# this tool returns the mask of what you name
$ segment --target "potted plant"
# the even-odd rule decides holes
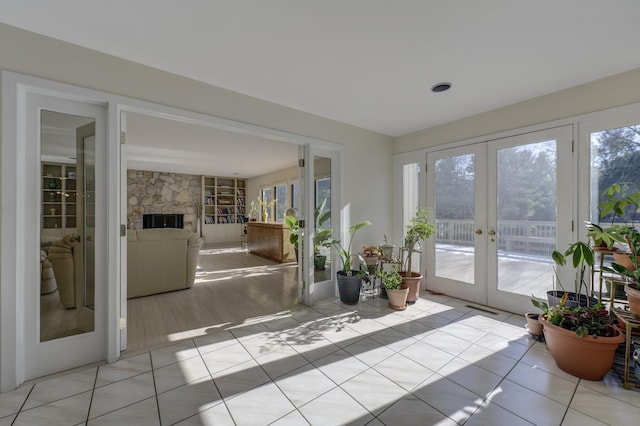
[[[405,310],[407,306],[407,297],[409,292],[409,288],[402,288],[402,278],[398,271],[398,265],[393,265],[392,271],[385,271],[381,269],[379,270],[378,275],[382,281],[383,286],[386,290],[390,308],[397,310]]]
[[[594,249],[588,244],[581,241],[577,241],[569,246],[565,252],[554,250],[552,254],[553,261],[559,266],[565,266],[568,257],[571,257],[573,266],[575,270],[574,291],[570,292],[565,291],[564,287],[559,279],[556,280],[562,290],[552,290],[547,292],[548,302],[550,306],[557,305],[562,297],[566,297],[566,304],[571,307],[575,307],[580,305],[587,306],[597,303],[597,299],[588,296],[589,290],[587,279],[590,273],[590,269],[594,264]]]
[[[557,306],[550,306],[538,300],[532,299],[532,303],[546,312],[540,318],[546,344],[558,367],[564,371],[577,377],[589,380],[601,380],[612,367],[616,351],[621,342],[625,342],[625,335],[613,325],[613,318],[600,302],[590,306],[582,306],[572,307],[567,304],[568,294],[564,294]]]
[[[256,200],[252,200],[250,203],[249,211],[248,212],[249,220],[253,222],[257,220],[259,208],[259,204]]]
[[[381,252],[382,254],[381,259],[389,261],[393,260],[393,253],[395,249],[396,246],[388,243],[387,235],[383,231],[383,243],[380,247]]]
[[[534,312],[525,312],[525,317],[527,324],[527,331],[531,334],[537,338],[541,338],[543,335],[543,329],[542,325],[539,321],[541,314]],[[534,306],[540,309],[544,312],[548,309],[548,305],[543,301],[536,298],[532,295],[531,301]]]
[[[293,247],[296,255],[296,261],[298,261],[299,236],[299,223],[297,217],[293,215],[285,215],[285,223],[290,232],[289,241]]]
[[[358,302],[360,293],[362,276],[368,276],[368,271],[364,267],[365,263],[363,259],[360,264],[360,271],[353,270],[352,263],[353,254],[351,252],[351,248],[354,236],[357,231],[371,225],[370,221],[362,221],[351,226],[348,230],[349,235],[349,240],[346,247],[338,240],[332,240],[332,244],[335,248],[341,260],[342,269],[337,272],[337,277],[339,293],[341,301],[346,304],[354,304]]]
[[[602,219],[609,215],[610,227],[602,229],[604,233],[612,234],[614,241],[628,245],[630,250],[627,252],[613,253],[616,264],[623,265],[628,269],[632,268],[631,253],[640,253],[640,234],[636,228],[636,219],[640,206],[640,191],[631,192],[632,183],[627,182],[620,182],[612,185],[605,189],[601,196],[602,201],[598,204],[599,218]],[[621,223],[616,223],[616,219],[620,219]],[[600,236],[596,228],[595,235]]]
[[[432,212],[427,208],[423,207],[418,207],[415,214],[411,219],[410,223],[407,227],[403,250],[406,255],[406,269],[399,274],[403,277],[403,286],[408,287],[409,291],[407,302],[412,305],[419,298],[420,282],[422,275],[418,272],[413,271],[412,266],[412,257],[413,253],[418,252],[417,247],[418,243],[425,240],[435,233],[435,226],[427,221]]]
[[[379,245],[368,245],[367,246],[363,246],[362,255],[364,259],[367,266],[373,266],[377,265],[378,261],[382,256],[382,252]]]
[[[639,267],[640,259],[640,233],[636,227],[636,218],[640,209],[640,191],[631,192],[632,183],[628,182],[614,183],[604,190],[602,196],[603,200],[598,206],[601,218],[610,214],[612,227],[616,228],[617,234],[625,244],[628,251],[613,252],[614,260],[610,268],[604,266],[603,270],[620,274],[629,278],[632,281],[624,286],[631,312],[640,316],[640,271]],[[622,224],[614,225],[616,218],[622,219]]]
[[[332,229],[322,229],[322,226],[331,218],[331,211],[324,211],[327,199],[325,198],[321,204],[315,208],[314,213],[315,234],[313,238],[314,250],[314,266],[316,270],[325,270],[327,256],[321,253],[321,248],[329,248],[333,244],[332,233]]]
[[[634,241],[633,237],[640,239],[640,233],[634,229],[633,231],[634,237],[626,235],[626,240],[632,256],[627,256],[628,262],[620,263],[615,262],[611,264],[611,268],[604,267],[603,270],[620,274],[629,278],[631,282],[626,283],[624,288],[629,304],[629,310],[636,315],[640,316],[640,254],[638,246]]]

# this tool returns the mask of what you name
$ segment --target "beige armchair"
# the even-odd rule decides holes
[[[45,251],[41,249],[41,288],[40,290],[42,295],[48,294],[54,292],[57,288],[55,277],[52,266]]]
[[[185,229],[165,228],[159,229],[152,229],[130,230],[128,234],[127,255],[127,297],[131,298],[190,288],[194,283],[199,253],[203,240],[197,235]]]
[[[76,277],[74,261],[77,256],[77,249],[74,253],[74,248],[78,242],[78,240],[75,234],[69,234],[58,240],[53,243],[48,252],[48,260],[51,264],[57,285],[61,303],[66,308],[75,308],[75,281]]]

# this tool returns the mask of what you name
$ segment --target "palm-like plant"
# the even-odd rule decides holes
[[[343,275],[350,276],[352,275],[352,257],[351,250],[353,238],[357,231],[371,225],[371,222],[367,221],[362,221],[351,226],[348,231],[349,235],[350,235],[348,243],[346,247],[338,240],[333,240],[331,244],[335,247],[343,266],[341,271]],[[360,264],[365,264],[363,259]]]

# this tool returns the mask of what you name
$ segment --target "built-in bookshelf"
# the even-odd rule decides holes
[[[54,236],[63,236],[71,231],[75,233],[76,223],[76,170],[75,165],[71,165],[52,163],[42,163],[42,180],[41,219],[41,225],[42,233]]]
[[[246,214],[246,199],[247,183],[246,179],[240,179],[224,177],[217,177],[203,176],[203,234],[205,237],[205,241],[216,242],[224,242],[240,240],[241,228],[232,227],[216,228],[210,226],[212,225],[242,225],[247,221]]]

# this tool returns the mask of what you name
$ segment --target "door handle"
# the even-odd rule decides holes
[[[494,237],[496,234],[497,233],[493,230],[490,230],[488,233],[488,235]]]
[[[483,233],[484,232],[480,229],[477,229],[475,232],[476,235],[481,236]]]

